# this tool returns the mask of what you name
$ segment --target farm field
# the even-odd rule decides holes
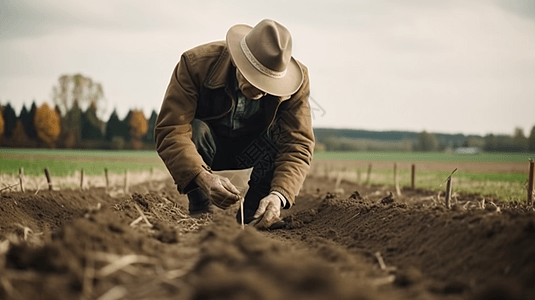
[[[313,174],[335,178],[341,173],[343,179],[363,183],[390,186],[394,186],[394,178],[393,171],[395,162],[397,166],[400,186],[410,186],[411,180],[411,165],[415,165],[416,171],[415,186],[436,191],[443,191],[446,178],[455,170],[453,177],[454,191],[466,193],[476,193],[486,196],[491,196],[506,201],[523,201],[526,196],[526,189],[528,165],[529,158],[535,156],[531,154],[485,153],[474,155],[465,155],[442,153],[424,153],[398,152],[394,153],[376,152],[320,152],[315,154],[312,169]],[[370,163],[373,167],[369,182],[367,180],[367,173]]]
[[[457,169],[453,177],[454,191],[466,193],[476,193],[497,198],[506,201],[522,201],[526,194],[525,189],[528,160],[531,154],[487,153],[472,155],[464,155],[443,153],[381,152],[317,152],[314,156],[311,174],[336,178],[341,171],[343,179],[356,182],[378,185],[393,186],[393,164],[397,163],[400,186],[410,186],[410,172],[412,163],[416,165],[416,187],[439,191],[444,189],[443,183],[453,170]],[[43,169],[47,167],[53,176],[71,177],[58,181],[58,188],[74,188],[82,169],[88,178],[90,185],[104,186],[103,174],[105,168],[117,181],[121,181],[120,176],[127,170],[135,174],[145,174],[151,170],[159,172],[161,177],[167,170],[155,151],[125,151],[77,150],[16,149],[0,148],[0,179],[0,188],[8,186],[8,182],[14,182],[18,176],[18,171],[21,166],[33,186],[37,187],[44,184]],[[367,170],[370,163],[373,167],[369,182],[367,182]]]
[[[99,175],[104,173],[105,167],[112,173],[122,173],[126,170],[135,171],[149,170],[152,168],[159,168],[164,169],[165,167],[155,151],[116,151],[94,150],[78,150],[18,149],[4,148],[0,150],[0,173],[10,173],[17,174],[20,167],[24,168],[25,175],[43,175],[43,168],[48,168],[53,175],[60,176],[67,176],[83,169],[86,174],[91,175]]]
[[[287,227],[262,233],[253,228],[241,229],[235,220],[236,207],[197,218],[188,217],[186,196],[178,194],[171,178],[134,185],[128,193],[111,196],[102,188],[79,190],[4,192],[0,195],[0,299],[295,299],[533,299],[535,294],[535,213],[532,207],[471,195],[459,194],[452,209],[448,211],[433,191],[402,189],[402,196],[392,196],[393,189],[377,186],[361,185],[343,180],[334,194],[335,181],[322,177],[309,176],[294,207],[282,213]]]

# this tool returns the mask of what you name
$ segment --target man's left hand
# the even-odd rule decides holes
[[[255,220],[253,223],[256,228],[261,229],[269,229],[275,222],[280,221],[281,201],[278,196],[273,194],[269,194],[260,201],[259,206],[254,216]]]

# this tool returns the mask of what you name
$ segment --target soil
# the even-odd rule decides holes
[[[312,177],[307,179],[294,207],[283,212],[286,228],[263,232],[247,226],[243,231],[235,221],[236,208],[194,218],[187,216],[187,197],[178,194],[171,180],[137,185],[130,194],[111,198],[104,189],[12,192],[0,194],[0,299],[327,299],[535,299],[535,213],[533,208],[517,203],[506,203],[476,195],[457,194],[451,209],[444,207],[444,198],[431,191],[403,189],[398,197],[394,190],[378,186],[365,186],[343,181],[335,190],[333,181]]]

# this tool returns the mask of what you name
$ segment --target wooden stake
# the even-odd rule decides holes
[[[415,164],[412,164],[411,169],[411,189],[414,190],[415,188]]]
[[[527,189],[528,197],[527,199],[528,205],[533,205],[534,200],[535,196],[535,160],[531,159],[530,160],[529,170],[528,183],[528,191]]]
[[[127,194],[128,192],[128,170],[125,170],[124,183],[124,193]]]
[[[20,188],[21,192],[25,192],[23,181],[23,177],[24,173],[22,166],[20,169],[19,167],[19,174]]]
[[[44,170],[48,185],[49,189],[49,190],[53,190],[53,188],[50,174],[48,169],[46,167]]]
[[[368,167],[367,176],[366,183],[367,185],[370,184],[371,176],[372,168],[372,164],[370,163]]]
[[[108,170],[106,167],[104,171],[105,172],[106,188],[106,192],[110,191],[109,190],[109,183]]]
[[[337,175],[337,178],[335,184],[335,190],[337,190],[340,186],[342,180],[342,176],[343,172],[341,171],[339,171]]]
[[[451,200],[452,182],[452,177],[450,176],[447,181],[447,185],[445,199],[445,204],[447,208],[447,209],[451,209]]]
[[[394,163],[394,182],[397,196],[401,196],[401,191],[400,191],[398,175],[397,167],[397,163]]]
[[[81,173],[80,184],[80,189],[83,190],[84,175],[84,171],[85,170],[81,169]]]

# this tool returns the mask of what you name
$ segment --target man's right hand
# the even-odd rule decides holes
[[[228,178],[223,177],[204,171],[197,175],[194,180],[201,189],[205,191],[214,205],[222,209],[226,209],[236,202],[240,199],[240,193],[238,189],[232,184]]]

